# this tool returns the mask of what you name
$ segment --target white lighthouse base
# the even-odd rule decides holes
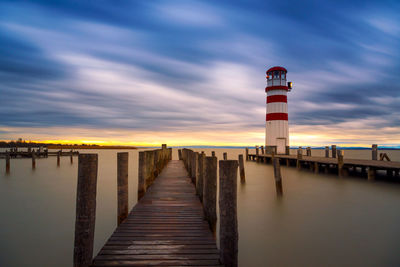
[[[267,121],[266,124],[266,134],[265,147],[271,147],[271,153],[272,151],[276,154],[287,154],[287,147],[289,146],[288,129],[288,121],[284,120],[276,120],[274,121]]]

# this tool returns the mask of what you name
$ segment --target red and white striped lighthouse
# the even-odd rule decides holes
[[[266,105],[267,103],[266,114],[266,134],[265,143],[266,151],[273,151],[279,154],[286,154],[286,146],[289,146],[288,112],[287,99],[287,92],[291,90],[291,82],[287,83],[286,78],[287,70],[282,67],[276,66],[267,70],[267,86],[265,89],[267,96]]]

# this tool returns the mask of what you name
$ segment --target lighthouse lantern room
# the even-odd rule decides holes
[[[265,144],[266,152],[269,153],[273,152],[279,154],[284,154],[288,153],[289,141],[288,116],[287,93],[291,91],[292,87],[292,83],[286,81],[287,70],[282,67],[276,66],[266,70],[267,86],[265,90],[267,94],[266,105],[267,103],[266,114],[266,133]]]

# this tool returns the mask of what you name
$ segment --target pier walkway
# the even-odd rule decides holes
[[[191,181],[182,161],[172,160],[166,166],[133,209],[127,218],[117,228],[93,261],[92,266],[222,266],[220,262],[220,255],[216,245],[216,241],[211,231],[208,223],[204,218],[202,205],[196,193],[195,187]]]
[[[331,169],[337,170],[339,175],[346,176],[358,171],[360,174],[366,173],[369,180],[375,179],[376,171],[386,171],[386,176],[391,177],[399,176],[400,168],[400,162],[376,160],[369,160],[345,158],[340,163],[339,158],[306,156],[302,154],[301,158],[295,155],[284,155],[258,154],[248,154],[248,160],[252,160],[265,163],[271,161],[273,157],[278,158],[282,161],[286,161],[286,166],[295,165],[299,169],[304,168],[308,168],[317,173],[321,171],[327,172]]]

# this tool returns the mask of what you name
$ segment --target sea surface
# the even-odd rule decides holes
[[[239,266],[400,266],[400,183],[379,181],[369,182],[364,178],[356,177],[339,178],[333,174],[315,174],[307,170],[298,171],[297,168],[281,166],[284,195],[281,199],[276,196],[272,165],[245,161],[246,184],[242,185],[238,181]],[[69,157],[61,157],[61,167],[56,166],[56,156],[45,159],[37,159],[36,170],[31,170],[31,159],[11,159],[11,174],[5,175],[5,160],[0,158],[0,266],[5,267],[45,266],[72,267],[77,177],[77,156],[74,161],[71,165]],[[99,159],[95,245],[95,255],[117,226],[117,193],[116,176],[117,150],[82,150],[81,153],[99,153]],[[129,150],[129,204],[131,209],[136,203],[137,195],[138,150]],[[228,152],[228,159],[237,159],[239,154],[244,154],[244,149],[228,149],[196,148],[195,151],[203,151],[210,156],[213,149],[220,160],[223,152]],[[371,150],[345,150],[344,157],[371,159]],[[392,160],[400,161],[400,151],[396,150],[385,151]],[[324,155],[324,150],[313,150],[313,155]],[[177,159],[177,149],[173,149],[173,159]]]

